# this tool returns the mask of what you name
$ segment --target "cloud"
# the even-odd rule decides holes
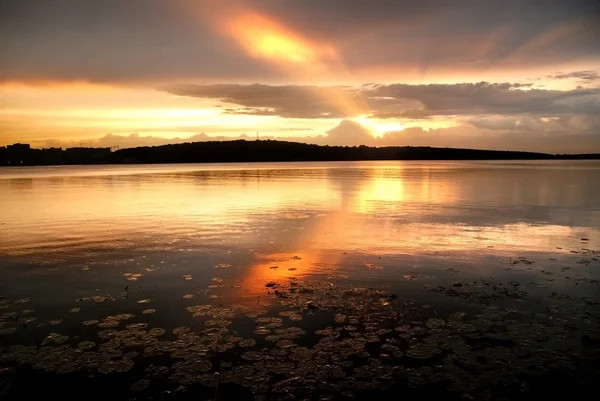
[[[265,79],[275,75],[276,71],[236,50],[236,46],[189,10],[188,0],[104,0],[100,2],[92,0],[49,0],[42,2],[35,0],[0,1],[0,37],[7,39],[0,42],[0,81],[77,81],[107,83],[143,83],[168,81],[176,79],[219,78],[241,78],[249,76]],[[198,4],[210,5],[208,1],[202,0]]]
[[[272,115],[293,118],[340,118],[367,114],[375,118],[392,118],[423,119],[440,116],[497,115],[521,115],[530,114],[544,116],[571,114],[595,114],[600,108],[600,89],[584,88],[564,91],[532,89],[530,84],[482,82],[478,83],[412,85],[402,84],[378,85],[374,84],[366,85],[356,88],[338,87],[248,85],[182,85],[164,88],[173,94],[219,100],[240,107],[225,109],[232,114]]]
[[[509,117],[486,117],[470,118],[464,121],[474,127],[483,129],[488,130],[515,130],[522,124],[522,120],[517,117],[511,116]]]
[[[373,144],[375,139],[371,133],[367,128],[356,122],[348,120],[343,120],[339,125],[328,131],[326,137],[322,140],[327,144],[331,145],[352,146],[357,146],[367,144]]]
[[[292,118],[341,118],[364,113],[368,110],[359,97],[359,93],[350,88],[342,87],[327,87],[288,85],[277,86],[260,84],[244,85],[235,84],[195,85],[191,84],[164,87],[163,89],[178,96],[188,96],[219,100],[225,103],[241,106],[236,108],[228,108],[224,111],[233,114],[262,115],[274,115]]]
[[[600,76],[597,72],[593,71],[577,71],[569,73],[559,73],[549,76],[549,78],[556,79],[578,79],[584,82],[592,82],[600,80]]]
[[[594,0],[574,0],[567,2],[540,0],[461,0],[450,2],[446,0],[240,0],[44,0],[0,0],[0,77],[0,81],[79,81],[124,83],[172,82],[179,80],[279,80],[287,75],[270,63],[256,59],[242,50],[241,45],[223,33],[223,25],[232,22],[231,10],[235,8],[265,16],[315,43],[327,42],[333,48],[352,74],[367,74],[373,69],[389,68],[395,75],[442,71],[503,71],[508,68],[530,69],[572,63],[598,63],[600,56],[597,39],[600,35],[600,3]],[[340,71],[331,71],[332,78],[338,76]]]
[[[569,113],[593,113],[600,104],[600,89],[580,89],[565,91],[530,89],[520,84],[479,82],[449,85],[434,84],[428,85],[410,85],[400,84],[376,86],[372,93],[378,96],[390,97],[396,99],[410,99],[418,102],[423,106],[418,115],[442,116],[484,114],[547,114],[551,115]],[[376,108],[373,115],[377,116]]]
[[[96,138],[88,139],[85,142],[85,146],[100,147],[123,148],[129,148],[143,146],[158,146],[162,145],[188,142],[217,141],[231,140],[233,137],[221,136],[218,135],[212,136],[202,133],[186,137],[175,137],[168,138],[159,136],[147,135],[141,135],[138,133],[132,133],[127,135],[109,134]],[[39,147],[60,147],[65,148],[81,146],[81,141],[77,140],[71,140],[49,139],[35,145]],[[247,135],[241,135],[235,139],[250,139]]]
[[[515,116],[506,116],[495,118],[473,118],[456,127],[426,130],[420,127],[412,127],[396,132],[389,132],[379,137],[374,137],[367,128],[356,122],[344,119],[335,127],[320,135],[306,136],[293,136],[261,135],[262,140],[271,139],[322,145],[351,146],[365,145],[372,146],[421,146],[528,151],[554,153],[600,153],[600,116],[577,116],[548,118]],[[210,135],[205,133],[182,137],[162,137],[135,133],[127,135],[110,134],[86,141],[92,146],[101,147],[120,147],[155,146],[173,143],[234,140],[239,139],[252,140],[256,138],[244,134],[236,136]],[[57,146],[64,147],[81,146],[79,141],[49,140],[34,144],[39,147]]]
[[[179,117],[128,119],[128,110],[135,112],[135,106],[113,113],[118,118],[96,120],[90,111],[92,125],[86,125],[87,120],[73,120],[49,119],[45,130],[38,132],[31,124],[37,114],[34,109],[26,116],[12,116],[4,110],[6,131],[15,138],[41,141],[39,138],[65,137],[78,138],[98,137],[105,132],[137,132],[141,135],[108,135],[97,141],[98,146],[116,146],[127,147],[148,144],[152,145],[210,138],[229,139],[244,132],[260,132],[262,140],[268,137],[323,144],[382,146],[386,144],[401,145],[453,146],[558,152],[584,152],[587,145],[589,152],[600,152],[598,141],[600,137],[600,88],[584,88],[560,91],[535,89],[530,84],[481,82],[477,83],[414,85],[400,84],[366,84],[359,86],[338,86],[213,84],[207,85],[187,84],[163,87],[164,91],[190,99],[176,98],[187,108],[221,102],[217,118],[205,119],[201,115],[187,121]],[[399,123],[410,128],[398,133],[374,137],[370,130],[380,133]],[[219,137],[192,136],[197,132],[206,132]],[[458,128],[429,129],[444,124]],[[286,129],[303,130],[297,134]],[[118,125],[124,118],[128,125]],[[254,118],[257,114],[271,118]],[[401,121],[384,121],[397,118]]]
[[[549,117],[527,116],[506,116],[484,117],[474,117],[466,119],[464,122],[473,127],[488,130],[504,132],[512,132],[516,134],[525,135],[529,137],[536,137],[537,135],[552,134],[564,134],[568,137],[571,134],[576,134],[597,135],[600,139],[600,116],[591,114],[589,115],[569,115]]]
[[[551,132],[538,132],[534,135],[525,135],[521,132],[508,130],[483,130],[465,126],[432,130],[424,130],[420,128],[412,128],[399,132],[385,134],[378,142],[378,146],[423,146],[502,150],[530,151],[534,152],[579,154],[586,153],[600,153],[600,137],[591,133],[570,132],[566,130]]]
[[[320,143],[415,144],[419,141],[436,145],[486,144],[492,147],[551,146],[574,148],[578,143],[592,146],[600,131],[595,116],[600,108],[600,49],[597,39],[600,35],[600,2],[594,0],[551,1],[545,0],[455,0],[187,0],[0,0],[0,82],[102,82],[131,91],[157,87],[185,98],[192,107],[211,107],[218,102],[223,112],[238,118],[220,115],[213,121],[164,121],[132,122],[107,128],[103,121],[86,126],[82,121],[54,121],[54,126],[38,125],[21,117],[4,122],[13,137],[96,137],[99,144],[130,146],[190,140],[185,135],[200,131],[232,135],[257,129],[265,133],[259,121],[268,121],[265,130],[288,124],[327,127],[342,121],[338,127],[309,137],[299,133],[297,139]],[[272,41],[256,50],[243,41],[245,31],[232,36],[230,30],[239,16],[255,15],[275,28],[274,36],[266,35],[285,50],[286,46],[306,59],[304,63],[287,62],[264,55],[291,57],[296,54],[271,48]],[[375,124],[377,119],[398,119],[412,126],[434,126],[447,121],[459,127],[439,130],[411,129],[377,138],[351,120],[358,115],[370,116]],[[543,90],[525,83],[475,82],[472,77],[493,81],[512,80],[511,76],[541,78],[557,86],[580,84],[584,87],[570,90]],[[13,109],[16,98],[27,108],[36,101],[12,96],[8,85],[7,95],[0,95],[0,102]],[[108,95],[102,99],[89,94],[90,109],[98,106],[119,108]],[[357,86],[324,86],[320,83],[354,83],[375,81],[386,83]],[[99,138],[100,132],[121,132],[126,129],[141,135],[115,135]],[[309,75],[310,65],[322,62],[327,67]],[[171,139],[143,135],[163,130]],[[168,102],[158,99],[151,107],[162,107]],[[282,41],[277,32],[289,34]],[[284,121],[288,118],[316,121]],[[195,97],[212,101],[197,103]],[[143,106],[132,101],[131,108]],[[253,47],[262,43],[250,40]],[[408,84],[417,81],[431,84]]]

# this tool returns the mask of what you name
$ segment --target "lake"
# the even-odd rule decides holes
[[[600,184],[600,161],[390,162],[358,162],[26,167],[0,169],[0,394],[12,400],[33,396],[32,379],[52,395],[77,394],[73,382],[91,389],[87,399],[280,399],[366,399],[376,394],[383,399],[395,399],[400,392],[409,399],[437,394],[449,399],[514,399],[587,389],[600,372]]]

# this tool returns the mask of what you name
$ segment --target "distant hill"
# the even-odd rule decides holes
[[[542,153],[444,148],[422,147],[377,147],[359,146],[355,147],[325,146],[291,142],[267,140],[253,141],[237,140],[233,141],[187,143],[161,146],[123,149],[111,154],[110,161],[114,163],[191,163],[214,162],[267,162],[290,161],[348,161],[371,160],[523,160],[567,158],[582,158],[578,155],[570,156],[558,156]],[[586,155],[583,158],[600,158],[600,155]]]
[[[243,140],[227,141],[199,142],[147,147],[128,148],[112,152],[107,148],[98,149],[92,148],[75,148],[64,150],[55,148],[43,150],[37,149],[29,149],[27,144],[16,147],[0,148],[0,165],[39,165],[62,164],[138,164],[171,163],[252,162],[318,161],[400,160],[541,160],[564,159],[600,159],[600,154],[574,155],[556,155],[528,152],[480,150],[451,148],[417,147],[371,147],[363,146],[351,147],[314,145],[302,143],[268,140],[247,141]]]

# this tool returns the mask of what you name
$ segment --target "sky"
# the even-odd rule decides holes
[[[429,146],[536,151],[554,153],[600,153],[600,1],[596,0],[181,0],[0,0],[0,146],[21,141],[36,147],[103,146],[131,147],[193,141],[268,138],[330,145]]]

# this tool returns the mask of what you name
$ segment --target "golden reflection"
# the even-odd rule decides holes
[[[364,182],[357,192],[355,197],[350,201],[349,206],[354,212],[365,213],[397,210],[404,204],[420,204],[424,205],[451,204],[456,202],[459,195],[455,184],[452,180],[442,181],[437,177],[433,176],[434,172],[426,168],[420,169],[418,179],[413,178],[414,170],[407,170],[404,174],[401,168],[397,167],[391,170],[372,170],[369,180]]]
[[[341,213],[332,213],[321,216],[310,230],[303,230],[290,241],[283,244],[287,249],[295,249],[297,252],[288,252],[276,251],[271,253],[259,252],[254,254],[255,260],[247,269],[242,290],[244,295],[249,296],[264,294],[265,284],[272,281],[277,282],[286,282],[291,277],[303,277],[325,272],[329,275],[333,274],[343,258],[343,253],[338,251],[330,252],[329,244],[326,238],[329,234],[328,227],[342,227],[346,216]]]
[[[257,281],[263,283],[261,288],[264,288],[264,283],[271,281],[276,281],[286,279],[291,276],[301,276],[309,274],[313,266],[317,263],[321,262],[320,256],[308,249],[304,249],[299,252],[282,252],[264,253],[260,252],[254,255],[256,261],[252,266],[250,274],[253,281]]]
[[[402,255],[429,258],[438,256],[476,259],[488,255],[502,256],[508,260],[531,252],[553,252],[571,238],[579,239],[580,228],[555,224],[536,225],[518,222],[518,218],[497,219],[493,212],[481,221],[475,220],[469,215],[475,210],[472,205],[461,211],[461,198],[466,196],[473,203],[489,204],[489,196],[502,196],[502,188],[493,188],[494,184],[490,182],[478,184],[476,180],[467,185],[445,173],[445,166],[430,168],[404,167],[392,163],[384,168],[365,169],[360,174],[349,179],[331,176],[332,194],[338,201],[336,207],[316,217],[299,214],[299,219],[306,218],[307,224],[295,235],[284,236],[273,245],[287,250],[267,253],[262,250],[254,255],[255,260],[246,271],[242,295],[254,295],[264,293],[267,281],[286,282],[289,278],[316,275],[324,279],[340,271],[348,272],[353,270],[356,278],[366,274],[386,276],[386,269],[390,269],[389,261]],[[381,266],[382,260],[389,263],[381,270],[369,270],[366,266],[370,264]],[[413,266],[395,263],[393,269],[410,270]],[[479,268],[484,270],[493,268],[487,265]],[[302,260],[294,260],[294,256],[299,256]]]
[[[319,274],[331,275],[336,273],[337,267],[342,265],[347,251],[364,253],[370,255],[367,260],[351,261],[352,266],[367,271],[367,264],[377,264],[379,256],[388,255],[394,252],[418,252],[417,248],[425,247],[431,239],[425,232],[429,229],[425,226],[418,229],[424,231],[417,233],[418,242],[413,236],[414,231],[397,231],[392,221],[385,218],[381,221],[374,221],[373,216],[388,212],[402,213],[402,203],[408,200],[412,202],[432,201],[441,203],[452,199],[448,196],[449,186],[444,185],[445,190],[439,193],[429,189],[413,191],[407,198],[405,191],[412,191],[421,187],[421,180],[407,181],[408,189],[401,177],[406,174],[402,167],[395,163],[389,167],[381,169],[375,168],[361,171],[359,178],[339,179],[335,172],[330,176],[335,192],[330,192],[339,200],[338,207],[319,216],[295,236],[286,237],[282,246],[294,252],[276,251],[272,253],[259,252],[254,255],[256,261],[248,268],[243,287],[244,295],[254,295],[264,293],[265,285],[268,281],[284,282],[293,276],[298,277]],[[410,206],[411,216],[416,217],[420,213]],[[431,175],[424,174],[424,181],[430,181]],[[290,218],[289,212],[283,216]]]
[[[385,276],[388,269],[411,269],[402,257],[419,258],[476,258],[491,254],[509,259],[522,253],[553,252],[570,239],[577,242],[584,236],[593,241],[600,239],[598,230],[586,229],[597,216],[571,208],[590,196],[588,187],[564,193],[561,185],[546,186],[544,170],[534,171],[536,175],[502,182],[493,179],[497,168],[483,169],[448,163],[366,162],[362,163],[269,164],[248,166],[159,166],[42,168],[0,171],[1,223],[0,255],[24,256],[43,255],[45,260],[79,254],[146,252],[150,249],[177,253],[187,249],[246,254],[249,262],[216,261],[236,265],[236,277],[244,279],[238,295],[264,293],[265,282],[283,280],[291,276],[345,274],[349,271],[359,278],[365,274]],[[545,211],[557,206],[562,211],[559,218],[537,225],[523,219],[525,211],[505,205],[529,205]],[[367,269],[367,263],[382,266],[383,270]]]
[[[381,205],[370,206],[370,202],[403,202],[405,198],[404,187],[403,181],[399,179],[393,179],[378,177],[374,177],[371,182],[365,185],[358,195],[355,205],[354,204],[355,211],[365,212],[373,209],[373,207],[380,209]]]

